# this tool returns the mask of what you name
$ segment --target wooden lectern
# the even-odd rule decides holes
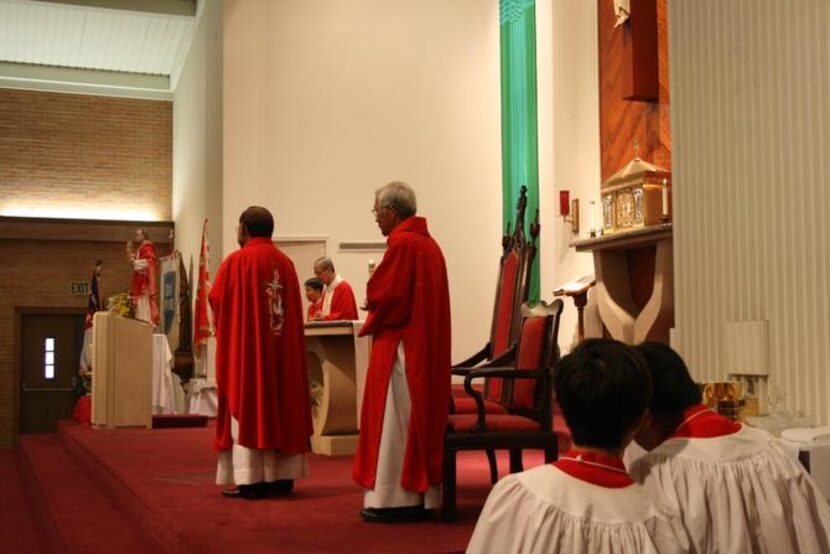
[[[588,291],[597,283],[593,275],[589,275],[569,282],[559,287],[553,292],[554,296],[571,296],[573,300],[578,313],[578,340],[581,344],[585,339],[584,318],[584,308],[586,307],[588,299]]]
[[[311,439],[312,452],[325,455],[352,455],[356,449],[360,409],[370,348],[370,339],[357,337],[358,322],[343,321],[315,322],[307,324],[305,331],[307,364],[311,389],[314,434]]]
[[[93,426],[106,428],[127,427],[152,427],[151,401],[152,395],[153,345],[153,327],[145,322],[119,316],[109,312],[99,312],[94,315],[92,402],[91,421]]]

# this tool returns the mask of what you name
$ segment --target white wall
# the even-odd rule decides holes
[[[537,40],[540,188],[541,248],[541,290],[543,299],[550,300],[554,289],[564,283],[587,274],[593,274],[593,257],[587,253],[577,253],[568,244],[576,238],[559,215],[559,190],[569,190],[571,199],[578,198],[580,202],[580,238],[587,237],[590,224],[589,200],[599,201],[600,181],[599,108],[597,2],[580,0],[536,0]],[[570,298],[564,298],[565,306],[558,342],[565,353],[576,340],[576,310]],[[587,312],[587,330],[590,335],[596,316]]]
[[[202,225],[205,218],[209,220],[208,234],[211,246],[210,276],[214,275],[222,256],[222,97],[222,1],[208,0],[200,3],[200,13],[191,48],[179,76],[174,95],[173,110],[173,215],[176,227],[176,247],[181,253],[195,292],[195,274],[198,270]]]
[[[676,204],[674,228],[676,292],[676,324],[680,348],[696,376],[707,380],[725,378],[723,328],[728,321],[767,320],[769,325],[769,370],[773,381],[787,393],[787,404],[827,424],[830,383],[826,366],[830,358],[830,262],[827,254],[830,241],[830,156],[830,111],[827,104],[830,93],[830,4],[825,0],[778,1],[774,0],[677,0],[669,3],[673,161]]]
[[[306,1],[228,0],[225,4],[224,31],[224,192],[225,252],[236,246],[233,232],[240,212],[250,204],[262,204],[275,212],[277,237],[328,237],[336,267],[354,286],[359,303],[364,295],[368,258],[379,259],[378,254],[339,254],[335,247],[342,240],[383,240],[370,213],[375,188],[393,179],[407,180],[418,192],[419,208],[444,251],[448,263],[452,299],[454,360],[467,355],[486,341],[490,323],[501,232],[501,179],[498,2],[478,0],[402,0]],[[311,275],[311,268],[298,268],[301,279]]]

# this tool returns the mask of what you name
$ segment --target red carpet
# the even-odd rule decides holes
[[[64,552],[63,546],[55,530],[55,523],[49,516],[47,503],[41,494],[31,469],[20,450],[0,450],[0,500],[2,504],[0,522],[0,552],[43,553]]]
[[[50,490],[68,489],[59,496],[63,507],[55,507],[53,498],[48,499],[68,551],[99,552],[167,552],[396,552],[463,552],[490,487],[484,453],[462,453],[459,466],[459,520],[451,525],[437,521],[415,524],[386,525],[363,523],[358,514],[362,504],[362,491],[350,480],[351,457],[310,456],[309,478],[298,482],[293,496],[287,498],[250,501],[221,498],[219,486],[214,485],[215,453],[211,450],[212,428],[95,430],[72,423],[61,423],[58,442],[54,437],[24,437],[24,446],[42,485],[48,483]],[[66,471],[49,465],[48,459],[71,468],[73,463],[83,468],[81,479],[74,480]],[[541,453],[525,453],[527,468],[543,462]],[[65,460],[53,449],[60,441],[72,463]],[[507,468],[507,456],[499,456],[503,475]],[[90,537],[102,539],[98,546],[91,544]],[[74,537],[71,529],[77,529],[82,536]],[[72,505],[72,497],[84,498]],[[67,512],[80,515],[67,518]]]

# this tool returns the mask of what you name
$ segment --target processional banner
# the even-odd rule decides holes
[[[162,330],[167,337],[170,349],[175,352],[178,348],[180,338],[179,334],[180,308],[180,279],[181,257],[180,252],[176,251],[160,260],[162,290],[160,307]]]

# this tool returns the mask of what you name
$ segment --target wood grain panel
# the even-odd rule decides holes
[[[630,26],[626,24],[618,28],[614,28],[615,19],[612,1],[598,0],[600,108],[600,143],[602,180],[607,179],[634,156],[633,144],[635,140],[639,141],[639,156],[645,160],[671,170],[671,142],[669,122],[669,82],[666,16],[667,12],[667,0],[657,0],[658,74],[659,100],[655,102],[643,102],[623,99],[631,90],[631,65],[625,61],[632,57],[632,39]],[[636,2],[632,2],[632,17],[636,17]]]

